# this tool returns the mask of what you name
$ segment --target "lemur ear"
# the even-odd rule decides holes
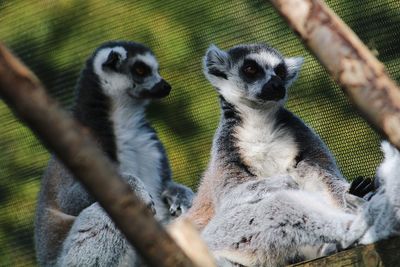
[[[226,72],[229,66],[229,56],[225,51],[221,50],[216,46],[215,45],[211,45],[208,49],[204,58],[204,71],[206,75],[206,76],[210,75],[225,79],[227,79],[227,75]]]
[[[109,69],[115,71],[116,71],[121,62],[121,55],[117,52],[113,50],[111,50],[106,60],[102,65],[103,68]]]
[[[290,58],[285,58],[284,61],[287,67],[287,75],[286,82],[288,86],[296,80],[298,76],[299,72],[304,61],[304,58],[302,57],[292,57]]]

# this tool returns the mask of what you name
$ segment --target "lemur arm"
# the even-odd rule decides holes
[[[348,191],[349,185],[343,178],[338,176],[327,170],[322,168],[316,163],[312,163],[307,160],[303,160],[298,163],[291,174],[295,180],[299,185],[300,189],[306,190],[306,191],[322,193],[328,200],[332,204],[338,207],[346,208],[346,198],[345,196]]]

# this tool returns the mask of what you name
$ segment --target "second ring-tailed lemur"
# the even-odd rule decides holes
[[[123,177],[150,207],[155,209],[157,219],[164,223],[168,222],[175,215],[177,209],[187,209],[190,205],[193,193],[189,188],[173,183],[169,165],[165,151],[154,130],[145,118],[145,108],[151,99],[162,98],[169,94],[171,87],[160,75],[158,62],[150,49],[141,44],[121,41],[105,43],[99,47],[87,61],[77,84],[77,93],[72,115],[90,131],[104,152],[116,165]],[[127,265],[135,260],[134,254],[130,247],[103,210],[61,163],[53,155],[43,177],[35,219],[35,244],[38,262],[42,266],[54,266],[58,259],[58,265],[69,266],[114,266],[128,260]],[[176,202],[171,207],[170,198]]]
[[[348,213],[337,207],[331,205],[317,193],[300,189],[298,185],[291,176],[273,176],[266,179],[245,182],[237,186],[226,196],[228,200],[221,203],[215,215],[203,230],[202,236],[216,257],[219,267],[226,267],[243,266],[247,267],[264,266],[277,267],[300,261],[327,255],[332,252],[331,248],[338,244],[345,248],[354,243],[368,244],[400,234],[400,152],[388,143],[383,141],[382,148],[384,159],[377,171],[377,177],[381,184],[369,201],[360,206],[356,213]]]
[[[215,211],[228,193],[239,184],[252,180],[265,179],[272,176],[291,174],[302,189],[312,192],[317,192],[331,204],[337,207],[345,207],[345,195],[348,190],[349,185],[343,177],[337,167],[333,157],[325,145],[313,130],[308,127],[304,122],[284,107],[287,97],[287,91],[298,75],[303,59],[298,57],[286,58],[273,48],[263,44],[239,45],[227,51],[223,51],[212,45],[206,53],[204,60],[204,72],[206,77],[216,89],[220,97],[221,117],[217,131],[214,137],[210,162],[203,177],[192,207],[186,216],[193,221],[199,229],[203,228],[214,215]],[[307,174],[300,170],[307,169]]]

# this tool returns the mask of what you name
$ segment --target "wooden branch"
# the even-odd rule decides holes
[[[376,243],[364,246],[360,246],[340,252],[330,256],[290,265],[293,267],[309,267],[332,266],[351,266],[364,267],[387,266],[399,266],[400,256],[398,252],[400,248],[400,237],[387,240],[383,240]]]
[[[184,267],[194,266],[193,264],[154,218],[152,214],[148,209],[136,196],[118,174],[115,167],[98,147],[90,136],[89,132],[76,122],[66,111],[62,110],[56,102],[48,97],[39,80],[17,59],[0,43],[0,95],[14,111],[17,116],[30,127],[49,150],[53,151],[75,176],[99,202],[147,263],[151,266],[175,267],[180,266]]]
[[[200,237],[199,232],[195,228],[191,222],[187,219],[178,218],[171,224],[167,228],[168,232],[176,242],[182,249],[193,261],[197,266],[202,267],[216,267],[213,257],[210,253],[207,247]]]
[[[361,112],[366,120],[377,130],[385,136],[395,146],[400,150],[400,90],[394,81],[390,79],[383,66],[372,54],[356,35],[322,0],[271,0],[273,5],[318,59],[341,86],[352,102]]]

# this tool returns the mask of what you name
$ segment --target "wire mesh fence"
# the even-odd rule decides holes
[[[323,69],[305,49],[267,1],[213,1],[209,0],[195,1],[102,1],[98,0],[80,1],[38,1],[26,0],[21,1],[0,1],[0,40],[10,47],[41,79],[51,95],[68,108],[73,100],[75,82],[86,59],[99,44],[109,40],[130,40],[144,43],[153,49],[159,60],[162,74],[171,84],[174,89],[169,97],[152,105],[149,111],[149,116],[167,149],[175,179],[195,189],[209,158],[212,137],[218,122],[219,110],[216,94],[202,74],[201,61],[207,47],[212,43],[226,49],[237,44],[267,42],[288,56],[305,56],[305,62],[298,81],[290,88],[288,108],[297,114],[316,130],[333,152],[345,176],[350,180],[360,175],[372,176],[381,157],[378,147],[379,138],[356,113],[337,85],[333,83]],[[0,266],[36,266],[33,244],[33,218],[40,181],[40,177],[49,157],[48,153],[27,128],[20,124],[4,104],[0,103]],[[396,0],[340,1],[326,1],[360,37],[387,67],[388,71],[396,81],[400,82],[400,2]]]

